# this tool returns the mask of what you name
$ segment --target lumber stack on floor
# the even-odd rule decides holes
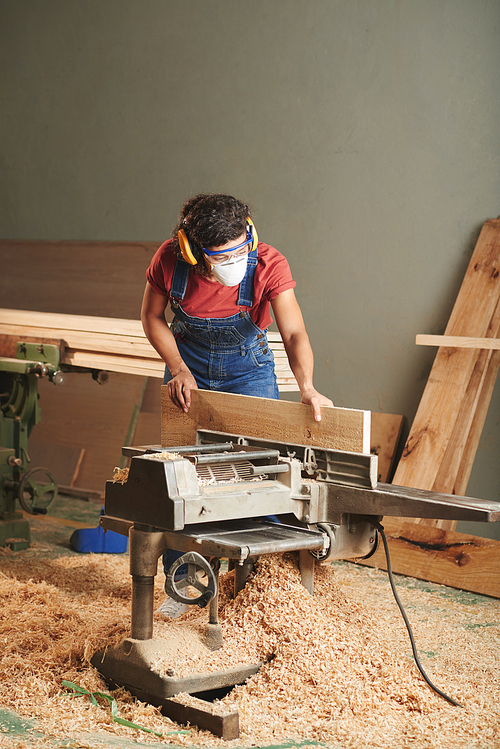
[[[62,364],[150,377],[163,378],[165,365],[146,338],[140,320],[50,313],[10,309],[0,309],[0,356],[15,356],[15,342],[26,340],[47,342],[64,341]],[[279,391],[290,391],[298,389],[286,355],[280,334],[276,332],[268,333],[269,347],[273,351]]]
[[[465,494],[500,363],[500,352],[497,347],[450,346],[450,337],[470,339],[498,339],[500,332],[500,219],[485,222],[479,237],[438,352],[393,480],[394,484],[459,495]],[[457,525],[448,521],[432,521],[423,519],[419,523],[453,530]]]

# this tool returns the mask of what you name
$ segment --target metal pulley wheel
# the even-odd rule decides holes
[[[308,552],[321,564],[327,564],[334,560],[345,559],[367,559],[375,553],[378,545],[378,535],[377,531],[368,519],[360,522],[337,525],[326,523],[317,523],[316,528],[324,534],[325,542],[323,549]]]
[[[331,554],[336,545],[335,530],[330,524],[324,524],[318,523],[315,527],[324,534],[325,541],[322,549],[314,550],[310,550],[310,554],[320,563],[325,563],[331,561]]]
[[[46,514],[48,509],[57,497],[57,484],[53,475],[46,468],[35,468],[24,474],[19,484],[18,491],[18,499],[23,509],[30,514]]]
[[[197,604],[203,608],[217,592],[217,583],[213,569],[205,558],[197,552],[187,552],[176,560],[171,566],[166,574],[165,591],[173,600],[186,604],[192,605]],[[188,567],[187,576],[175,581],[175,575],[178,569],[186,563]],[[200,592],[199,596],[192,598],[187,590],[191,586]]]

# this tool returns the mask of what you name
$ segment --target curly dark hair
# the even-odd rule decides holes
[[[198,262],[193,268],[198,272],[204,274],[209,273],[203,261],[201,247],[217,247],[241,236],[246,231],[247,219],[251,215],[249,206],[241,201],[229,195],[221,194],[199,194],[186,201],[182,207],[179,217],[179,222],[174,231],[173,236],[178,255],[181,257],[178,241],[178,231],[183,228],[190,242],[191,249]]]

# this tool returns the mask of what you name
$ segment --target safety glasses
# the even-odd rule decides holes
[[[251,250],[251,244],[253,244],[253,237],[251,231],[247,227],[246,238],[244,242],[229,249],[219,250],[209,250],[206,248],[202,248],[202,252],[210,258],[210,264],[220,264],[232,258],[242,256],[248,254]]]

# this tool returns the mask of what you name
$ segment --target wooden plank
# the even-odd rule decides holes
[[[462,460],[457,471],[453,488],[452,493],[459,496],[465,495],[482,431],[486,418],[488,409],[491,399],[500,365],[500,352],[494,351],[490,357],[487,369],[483,380],[481,393],[468,434],[467,441],[464,448]]]
[[[53,475],[59,487],[60,486],[73,486],[76,482],[85,452],[84,448],[79,447],[75,447],[54,442],[41,442],[36,440],[37,430],[35,429],[33,433],[34,437],[30,439],[29,448],[30,463],[29,470],[41,467],[48,469]]]
[[[125,335],[145,337],[140,319],[134,319],[55,313],[44,312],[20,309],[0,308],[0,326],[6,325],[27,326],[45,329],[57,329],[67,331],[78,331],[96,333],[105,333],[115,335]]]
[[[68,373],[63,385],[56,387],[45,378],[40,379],[39,386],[41,413],[41,422],[34,428],[31,439],[47,444],[57,444],[86,450],[75,485],[79,488],[103,491],[107,480],[112,478],[114,467],[119,464],[135,406],[139,402],[144,379],[111,372],[107,384],[101,385],[92,380],[90,374]]]
[[[164,366],[158,354],[145,337],[117,336],[109,336],[105,334],[94,333],[90,334],[61,329],[37,328],[30,326],[15,326],[5,324],[1,326],[2,334],[0,338],[0,355],[15,357],[16,349],[16,343],[20,341],[65,344],[67,353],[63,363],[74,364],[72,357],[87,361],[98,360],[110,356],[116,357],[115,365],[119,360],[119,355],[125,357],[123,364],[130,363],[130,359],[138,360],[152,360],[155,369],[163,372]],[[275,361],[275,370],[278,378],[282,376],[288,380],[295,382],[286,357],[280,357],[277,351],[278,355]],[[279,344],[274,343],[270,347],[274,354]],[[138,363],[137,366],[150,366],[151,362],[145,361],[143,365]],[[118,369],[110,371],[126,371]]]
[[[0,240],[0,255],[2,259],[2,272],[0,276],[0,298],[4,307],[42,310],[52,312],[122,318],[138,318],[146,281],[146,271],[160,241],[146,242],[68,241],[13,240]]]
[[[338,408],[322,408],[322,422],[314,422],[311,407],[298,403],[204,390],[192,390],[192,405],[187,415],[176,407],[169,398],[167,386],[162,386],[161,421],[161,443],[163,447],[195,444],[197,429],[206,429],[306,445],[327,447],[340,450],[370,453],[370,411]]]
[[[500,349],[500,339],[496,338],[484,338],[460,336],[418,334],[416,337],[416,345],[421,345],[458,348],[487,349],[491,349],[496,350]]]
[[[64,340],[66,349],[62,363],[72,365],[142,376],[141,375],[163,378],[164,364],[145,336],[141,322],[137,320],[48,313],[2,308],[0,312],[0,356],[12,355],[17,341],[27,339],[48,342],[56,338]],[[280,333],[269,333],[269,346],[275,357],[275,368],[279,391],[298,391],[298,386],[288,361]]]
[[[213,703],[189,694],[189,705],[183,704],[181,695],[167,698],[152,694],[137,687],[129,687],[129,691],[142,701],[159,707],[162,713],[176,723],[182,726],[194,725],[203,730],[208,731],[226,741],[236,740],[239,736],[239,714],[236,710],[229,712]]]
[[[487,349],[480,349],[477,355],[476,362],[464,395],[453,431],[449,440],[433,486],[433,490],[451,493],[459,489],[465,494],[468,479],[470,475],[480,436],[493,390],[500,361],[498,351]],[[500,332],[500,300],[498,300],[487,331],[487,336],[497,337]],[[459,472],[461,477],[459,485],[456,484]]]
[[[111,317],[102,317],[53,313],[5,308],[0,308],[0,329],[10,325],[25,328],[33,328],[47,332],[55,330],[111,335],[136,337],[146,340],[141,321],[137,319],[127,319]],[[286,356],[280,334],[276,332],[268,332],[267,337],[269,342],[276,345],[270,347],[274,350],[281,351]]]
[[[378,455],[378,481],[385,483],[389,481],[394,463],[403,425],[404,419],[403,415],[398,415],[376,412],[371,412],[371,426],[370,453]]]
[[[432,527],[418,525],[407,520],[384,518],[383,522],[389,546],[392,570],[396,573],[410,576],[444,585],[485,595],[500,598],[500,541],[476,537]],[[385,554],[381,543],[376,553],[369,560],[357,560],[361,564],[387,570]]]
[[[74,331],[62,328],[51,328],[22,325],[15,325],[0,323],[0,328],[2,336],[13,341],[24,341],[28,336],[33,340],[46,341],[50,338],[64,340],[67,347],[75,350],[127,355],[145,358],[159,359],[158,355],[145,336],[117,335],[102,333],[79,331]]]
[[[448,488],[436,487],[436,478],[459,415],[479,354],[477,350],[440,347],[438,352],[394,478],[396,484],[431,490],[447,491]],[[483,227],[444,335],[480,337],[486,336],[496,309],[500,293],[500,274],[497,270],[500,265],[500,220],[487,221]]]
[[[131,357],[117,355],[67,349],[64,358],[64,363],[73,366],[83,367],[127,374],[163,378],[165,365],[161,360],[146,359],[130,356]]]
[[[0,356],[8,358],[16,358],[17,350],[17,343],[21,341],[25,343],[40,343],[41,339],[38,337],[31,337],[27,336],[20,338],[6,334],[0,334]],[[63,354],[65,346],[63,339],[48,338],[44,338],[42,343],[57,346]]]

